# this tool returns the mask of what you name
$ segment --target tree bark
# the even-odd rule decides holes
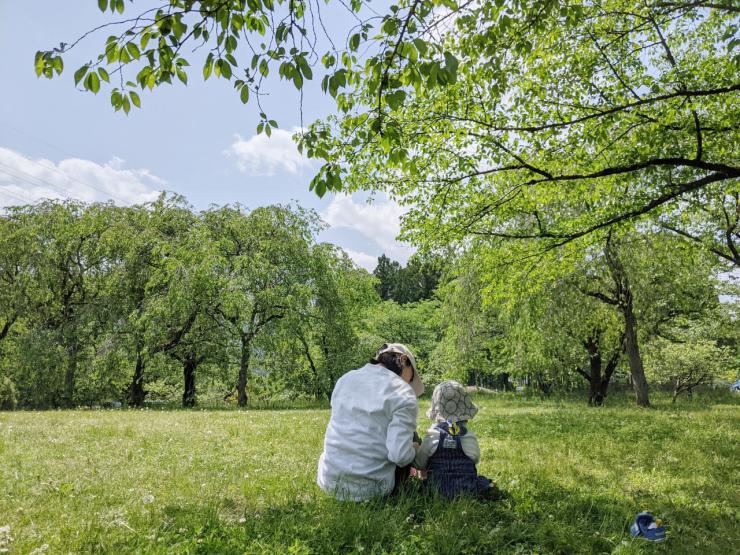
[[[239,407],[245,407],[248,403],[248,394],[247,389],[249,374],[249,364],[251,353],[251,343],[252,335],[249,333],[242,333],[240,337],[241,343],[240,363],[237,387],[238,397],[237,403]]]
[[[138,407],[142,405],[144,401],[146,393],[144,389],[144,360],[140,349],[137,345],[137,353],[135,370],[129,392],[129,405]]]
[[[0,329],[0,342],[9,334],[11,328],[17,319],[17,315],[13,314],[8,318],[4,324]]]
[[[650,407],[647,381],[645,377],[643,364],[639,348],[637,332],[637,324],[633,306],[633,299],[628,277],[617,254],[613,249],[611,241],[611,235],[608,236],[605,252],[608,268],[615,286],[616,305],[624,317],[625,330],[624,347],[630,370],[632,385],[635,392],[637,406]]]
[[[589,405],[596,406],[601,406],[603,403],[603,395],[601,394],[602,382],[602,359],[600,349],[600,333],[595,331],[584,343],[589,356]]]
[[[193,407],[196,403],[196,371],[198,364],[198,360],[192,354],[185,357],[183,362],[184,390],[182,400],[182,407]]]
[[[648,384],[645,377],[643,364],[639,348],[636,325],[636,319],[632,308],[631,295],[629,301],[622,309],[624,315],[625,325],[625,349],[631,373],[633,389],[635,393],[637,405],[644,407],[650,407],[649,399]]]
[[[75,379],[78,360],[78,348],[77,341],[73,340],[69,346],[68,344],[68,355],[67,366],[65,372],[63,406],[67,408],[72,408],[74,401]]]

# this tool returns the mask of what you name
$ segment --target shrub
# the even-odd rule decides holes
[[[17,403],[17,399],[15,386],[9,377],[4,377],[0,379],[0,410],[15,410]]]

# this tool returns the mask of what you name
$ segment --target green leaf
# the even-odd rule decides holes
[[[96,94],[100,88],[100,81],[97,73],[93,72],[89,72],[86,78],[85,85],[87,89]]]
[[[140,55],[140,51],[137,45],[133,42],[129,42],[126,47],[127,50],[131,57],[131,58],[135,59],[139,59]]]
[[[37,76],[41,76],[44,68],[45,62],[44,52],[38,51],[35,56],[35,71]]]
[[[74,74],[74,80],[76,86],[80,81],[84,77],[88,70],[89,65],[85,65],[76,70]]]
[[[108,6],[108,0],[98,0],[98,6],[100,10],[100,11],[105,12]]]
[[[359,48],[361,37],[359,33],[351,36],[349,43],[350,50],[355,51]]]
[[[248,103],[249,99],[249,90],[248,86],[245,85],[241,87],[240,94],[240,98],[241,102],[245,104]]]
[[[139,95],[134,91],[130,91],[129,94],[131,101],[137,108],[141,108],[141,104]]]
[[[204,80],[207,80],[211,74],[211,73],[213,69],[213,53],[209,54],[204,64],[203,69],[203,74]]]
[[[325,194],[327,189],[325,180],[318,180],[314,185],[314,190],[318,197],[322,199]]]
[[[264,129],[265,133],[269,138],[271,135],[271,127],[269,124],[265,124]]]
[[[101,67],[97,70],[101,79],[106,82],[109,82],[109,75],[107,71],[102,67]]]
[[[63,61],[61,57],[62,56],[58,56],[54,58],[52,63],[55,71],[56,71],[57,75],[61,74],[63,70]]]

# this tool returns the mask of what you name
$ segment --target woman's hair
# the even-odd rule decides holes
[[[370,364],[381,364],[388,369],[400,376],[402,373],[402,367],[400,362],[401,354],[390,352],[385,352],[377,356],[377,358],[370,358]]]

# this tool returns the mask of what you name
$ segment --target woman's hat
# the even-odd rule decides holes
[[[425,387],[422,381],[413,355],[409,349],[405,345],[398,343],[386,343],[378,351],[375,356],[376,360],[382,353],[392,353],[406,355],[409,359],[411,365],[414,371],[413,379],[410,384],[417,397],[424,393]]]
[[[454,422],[465,421],[473,418],[478,411],[478,409],[473,403],[466,389],[459,383],[452,380],[448,380],[437,385],[433,391],[430,409],[426,412],[427,416],[433,420],[438,420]]]

